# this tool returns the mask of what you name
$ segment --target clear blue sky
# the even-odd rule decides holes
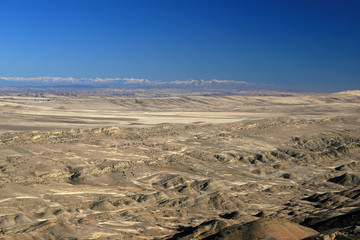
[[[35,0],[0,0],[0,77],[31,77],[44,76],[86,78],[102,77],[145,78],[154,81],[167,81],[197,79],[221,79],[280,85],[288,89],[327,91],[337,91],[349,89],[360,89],[360,0],[338,0],[240,0],[234,1],[220,0]]]

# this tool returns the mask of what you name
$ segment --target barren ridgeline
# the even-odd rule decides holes
[[[360,172],[360,91],[350,91],[330,94],[311,94],[267,92],[254,94],[171,96],[148,96],[140,91],[131,96],[102,94],[72,94],[62,95],[50,93],[32,94],[4,93],[0,95],[0,238],[7,239],[306,239],[360,239]]]

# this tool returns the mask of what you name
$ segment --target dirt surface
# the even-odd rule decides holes
[[[164,123],[181,124],[206,123],[224,123],[248,120],[256,120],[277,117],[286,117],[296,119],[318,119],[335,116],[359,114],[360,91],[350,91],[330,94],[267,93],[267,92],[252,96],[238,95],[220,96],[148,97],[142,92],[138,93],[139,97],[130,97],[107,95],[89,95],[79,94],[57,95],[49,93],[37,94],[0,94],[0,132],[27,130],[50,130],[62,128],[93,128],[111,126],[125,127],[146,126]]]
[[[0,112],[0,239],[288,239],[360,239],[360,95],[359,90],[332,94],[288,94],[272,96],[208,96],[145,98],[138,99],[109,96],[64,96],[54,95],[32,96],[0,95]]]

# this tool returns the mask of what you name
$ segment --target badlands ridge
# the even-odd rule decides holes
[[[350,91],[330,94],[271,93],[250,95],[149,97],[140,95],[130,97],[98,94],[91,95],[27,94],[2,93],[0,99],[0,239],[269,239],[360,239],[360,91]]]

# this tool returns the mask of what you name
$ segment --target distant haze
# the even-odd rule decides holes
[[[31,78],[17,77],[0,77],[0,86],[23,87],[39,87],[43,86],[45,87],[68,86],[97,87],[135,87],[173,87],[186,88],[190,87],[201,88],[229,88],[243,90],[260,87],[257,84],[245,82],[246,81],[224,80],[215,79],[207,80],[202,79],[198,80],[193,79],[181,81],[182,80],[170,81],[152,81],[147,79],[129,78],[82,78],[66,77],[68,78],[60,77],[35,77]]]

